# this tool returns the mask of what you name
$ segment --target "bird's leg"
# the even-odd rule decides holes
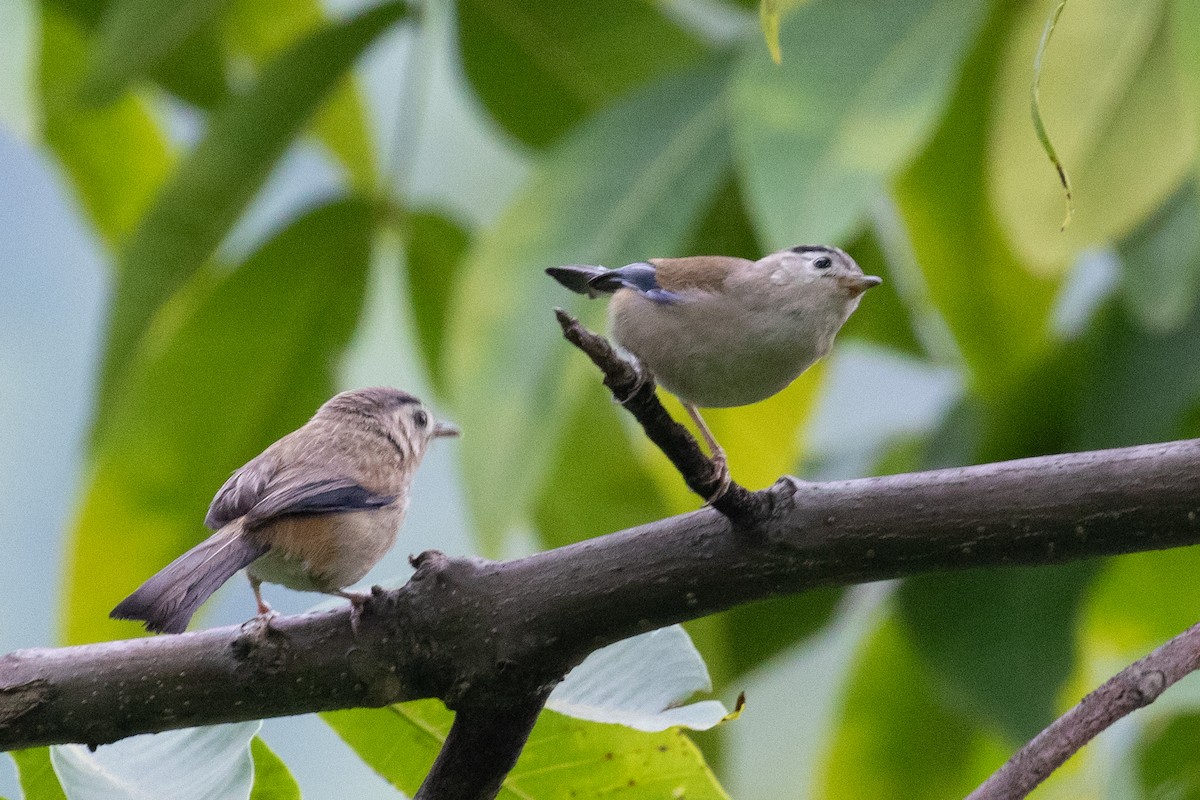
[[[261,592],[261,585],[262,581],[248,574],[247,576],[254,594],[257,606],[257,617],[267,620],[277,615],[271,607],[263,598]]]
[[[725,453],[703,420],[696,406],[687,402],[682,402],[685,408],[698,428],[710,452],[711,459],[718,473],[719,486],[707,500],[710,504],[721,498],[728,489],[731,483],[731,478]]]

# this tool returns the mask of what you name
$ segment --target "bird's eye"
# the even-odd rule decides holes
[[[423,428],[429,424],[429,416],[426,411],[418,409],[413,416],[414,421],[418,427]]]
[[[824,270],[830,268],[832,265],[832,260],[826,256],[822,256],[814,260],[813,265],[816,269]]]

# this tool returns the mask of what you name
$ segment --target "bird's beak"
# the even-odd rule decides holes
[[[880,277],[869,275],[863,275],[859,276],[845,276],[840,279],[841,284],[850,291],[852,295],[858,295],[870,288],[880,285],[883,281]]]
[[[461,435],[460,429],[455,425],[445,422],[437,422],[434,429],[434,438],[445,437],[457,437]]]

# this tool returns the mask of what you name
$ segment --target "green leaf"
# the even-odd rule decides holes
[[[925,348],[918,338],[913,321],[914,311],[910,309],[900,294],[901,279],[897,278],[891,262],[883,247],[875,230],[869,228],[845,247],[866,274],[883,277],[883,284],[871,290],[838,334],[837,342],[853,339],[868,341],[890,349],[918,356],[925,356]]]
[[[703,48],[652,4],[639,0],[594,0],[582,6],[570,0],[458,0],[458,27],[463,68],[479,99],[505,130],[527,144],[539,147],[552,143],[571,127],[634,88],[697,63]]]
[[[41,56],[39,82],[42,100],[45,139],[67,173],[89,218],[110,248],[125,240],[134,228],[168,173],[172,159],[166,140],[145,104],[130,95],[104,109],[86,109],[79,101],[79,84],[83,76],[86,53],[85,33],[74,19],[46,6],[41,16]]]
[[[1097,568],[1092,563],[1031,569],[977,570],[971,572],[921,576],[904,582],[897,596],[897,609],[927,670],[940,677],[950,695],[952,707],[975,713],[1003,730],[1014,744],[1031,738],[1057,716],[1056,699],[1074,667],[1074,636],[1085,589]]]
[[[92,42],[86,75],[80,88],[87,102],[99,105],[111,103],[127,90],[132,82],[147,74],[191,38],[215,23],[232,0],[117,0],[108,4]]]
[[[1060,230],[1062,190],[1054,170],[1047,167],[1036,137],[1030,135],[1029,108],[1030,60],[1054,0],[1023,4],[1006,45],[992,102],[992,124],[988,145],[988,182],[990,194],[1009,242],[1029,267],[1045,274],[1060,274],[1082,248],[1120,239],[1164,201],[1193,166],[1198,138],[1195,112],[1185,103],[1165,24],[1163,0],[1083,0],[1069,4],[1046,58],[1041,79],[1041,105],[1047,128],[1054,131],[1057,151],[1071,175],[1076,212],[1068,229]]]
[[[1143,798],[1169,797],[1173,800],[1200,800],[1200,762],[1196,757],[1196,744],[1200,739],[1200,713],[1190,713],[1154,720],[1139,741],[1136,754],[1139,782]]]
[[[630,441],[630,436],[641,436],[640,428],[632,432],[628,421],[619,417],[626,412],[617,405],[597,374],[584,390],[570,413],[537,500],[534,521],[543,547],[556,547],[656,520],[670,514],[656,488],[654,479],[647,471]]]
[[[780,68],[763,59],[756,45],[745,52],[733,87],[735,144],[750,207],[762,240],[772,249],[804,243],[844,241],[861,224],[866,208],[913,157],[932,132],[953,88],[957,70],[984,18],[988,3],[980,0],[849,0],[809,4],[789,15],[783,23],[782,44],[790,56]]]
[[[186,38],[164,57],[158,65],[149,71],[149,76],[175,95],[200,108],[211,110],[224,101],[229,93],[226,71],[226,55],[219,34],[219,25],[209,24]]]
[[[443,355],[444,343],[449,327],[449,306],[460,268],[470,244],[470,237],[466,229],[447,216],[432,211],[414,210],[405,216],[405,263],[407,274],[407,304],[411,309],[420,350],[433,386],[440,393],[445,391]]]
[[[261,67],[283,50],[314,31],[325,21],[325,13],[319,0],[235,0],[226,18],[224,35],[231,49]],[[364,193],[376,186],[378,178],[375,150],[367,120],[367,109],[357,82],[353,76],[347,76],[332,92],[328,100],[317,112],[311,126],[315,134],[344,165],[355,188]]]
[[[569,796],[578,798],[607,797],[619,791],[621,798],[656,800],[666,797],[685,797],[689,800],[727,800],[726,795],[704,763],[698,748],[682,733],[676,730],[645,734],[622,726],[580,721],[545,710],[540,717],[521,756],[498,794],[499,800],[531,800]],[[384,708],[329,712],[321,715],[369,766],[400,791],[412,796],[426,775],[449,730],[453,715],[436,700],[422,700]]]
[[[49,746],[9,752],[15,763],[24,800],[67,800],[60,783],[51,763]]]
[[[1200,193],[1194,178],[1185,182],[1172,198],[1134,230],[1118,246],[1124,268],[1123,290],[1130,307],[1142,325],[1154,332],[1167,333],[1185,325],[1200,296]]]
[[[302,800],[299,787],[286,765],[257,735],[250,741],[250,750],[253,761],[254,779],[249,800]]]
[[[129,389],[107,412],[106,437],[100,448],[68,552],[64,638],[71,643],[132,636],[139,631],[135,624],[107,619],[108,611],[128,592],[208,533],[201,525],[208,502],[230,472],[279,437],[303,423],[332,392],[332,371],[357,325],[370,256],[373,210],[366,202],[347,200],[320,207],[291,224],[235,271],[221,276],[205,270],[166,305],[150,327],[149,346],[129,368]],[[113,559],[113,546],[119,539],[122,556]]]
[[[1200,5],[1193,0],[1168,0],[1171,26],[1173,48],[1180,77],[1185,95],[1194,114],[1200,115]]]
[[[1200,606],[1200,584],[1195,579],[1200,563],[1200,551],[1196,547],[1133,554],[1106,561],[1088,597],[1084,639],[1096,651],[1128,662],[1136,659],[1188,628],[1196,621],[1195,609]]]
[[[101,386],[102,410],[115,401],[125,376],[124,366],[133,357],[149,322],[160,305],[193,276],[210,257],[268,175],[271,168],[322,101],[368,45],[407,12],[405,3],[389,3],[375,7],[348,21],[324,27],[277,57],[262,71],[252,89],[235,96],[212,116],[205,137],[180,165],[141,222],[120,258],[118,284],[112,306]]]
[[[765,42],[772,60],[777,65],[782,64],[782,51],[780,43],[780,27],[784,3],[779,0],[761,0],[759,8],[760,24]]]
[[[570,263],[623,264],[653,256],[678,253],[729,165],[725,124],[723,64],[702,71],[668,78],[596,116],[547,156],[529,184],[493,229],[480,238],[466,263],[451,317],[457,321],[446,352],[448,384],[458,420],[465,430],[489,431],[488,437],[464,437],[462,453],[469,498],[485,552],[498,553],[504,531],[529,511],[551,460],[557,433],[567,421],[573,395],[566,367],[573,363],[576,379],[599,379],[585,368],[580,354],[563,341],[550,309],[574,299],[543,272],[544,267]],[[593,321],[603,310],[600,303],[586,307]]]
[[[130,800],[134,798],[171,798],[175,800],[206,800],[210,798],[248,797],[254,780],[250,745],[261,725],[261,721],[247,722],[169,731],[132,737],[92,750],[78,743],[51,747],[51,761],[66,793],[74,800]]]
[[[1003,393],[1014,378],[1030,370],[1050,346],[1050,319],[1059,281],[1030,275],[1009,248],[995,222],[985,189],[986,141],[990,120],[987,104],[1010,15],[998,14],[979,38],[979,46],[963,66],[961,82],[942,124],[924,152],[895,183],[894,196],[930,300],[947,325],[970,370],[975,387],[987,394]]]
[[[940,800],[965,796],[974,786],[973,766],[983,746],[976,729],[963,714],[953,711],[954,706],[940,701],[936,685],[931,681],[895,622],[887,621],[877,630],[856,664],[830,754],[826,759],[817,794],[830,800],[873,798],[895,798]]]
[[[1200,394],[1200,371],[1194,367],[1200,360],[1200,310],[1194,310],[1183,326],[1167,333],[1144,332],[1123,306],[1112,305],[1101,313],[1093,324],[1080,357],[1089,374],[1075,419],[1075,435],[1070,445],[1077,449],[1126,446],[1145,442],[1170,440],[1175,437]]]

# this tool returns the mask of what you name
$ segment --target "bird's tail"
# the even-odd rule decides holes
[[[584,265],[566,265],[545,269],[547,273],[565,287],[577,293],[584,294],[594,298],[604,293],[610,293],[616,290],[619,286],[597,286],[594,281],[611,271],[603,267]]]
[[[240,519],[226,526],[173,561],[149,579],[110,612],[110,618],[142,620],[148,630],[154,632],[179,633],[184,631],[197,608],[236,572],[250,564],[266,552],[267,547],[253,542],[243,535]]]

